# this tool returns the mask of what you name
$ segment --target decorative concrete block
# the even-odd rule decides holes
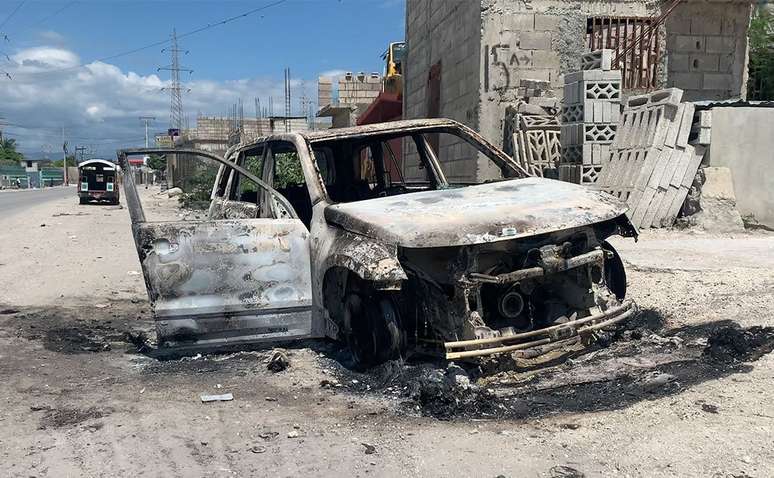
[[[612,70],[612,65],[614,54],[614,50],[610,49],[603,49],[599,50],[596,50],[581,56],[581,70],[599,70],[608,71]]]

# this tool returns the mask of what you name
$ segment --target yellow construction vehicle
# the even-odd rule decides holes
[[[402,82],[403,66],[406,44],[405,42],[391,42],[386,52],[382,55],[382,59],[385,60],[385,69],[383,81],[383,90],[386,92],[402,95],[403,86]]]

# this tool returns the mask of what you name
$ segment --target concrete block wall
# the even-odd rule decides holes
[[[481,74],[480,132],[498,146],[503,144],[503,122],[506,107],[522,94],[518,88],[521,78],[548,80],[560,99],[564,95],[564,73],[580,70],[582,55],[588,51],[586,41],[586,25],[588,16],[648,16],[652,14],[651,5],[644,2],[631,0],[587,2],[544,0],[528,2],[517,2],[505,0],[482,0],[482,22],[480,46],[482,59]],[[480,171],[479,180],[492,179],[500,173],[494,169]]]
[[[439,63],[441,67],[439,116],[457,120],[478,130],[479,85],[480,4],[475,0],[408,0],[406,6],[406,27],[407,53],[404,75],[404,118],[428,118],[428,78],[431,67]],[[440,135],[439,140],[439,157],[450,180],[476,180],[479,159],[478,154],[473,147],[448,135]],[[404,145],[404,160],[406,178],[423,178],[426,173],[418,168],[418,158],[412,145]]]
[[[318,79],[318,108],[322,108],[326,106],[331,104],[333,100],[333,83],[332,78],[328,77],[320,76]]]
[[[667,41],[667,85],[684,89],[684,99],[688,101],[715,99],[726,99],[730,97],[745,97],[747,85],[747,31],[749,26],[751,11],[750,2],[727,2],[687,1],[679,5],[666,21]]]
[[[381,76],[377,73],[348,73],[338,78],[338,104],[345,105],[371,104],[381,91]]]

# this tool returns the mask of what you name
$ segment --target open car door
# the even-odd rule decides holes
[[[267,341],[309,337],[311,333],[311,314],[312,304],[309,232],[285,198],[247,170],[212,153],[196,150],[150,148],[119,151],[119,159],[123,167],[129,167],[125,159],[128,154],[182,154],[198,155],[213,159],[247,177],[269,194],[281,212],[275,216],[283,219],[261,218],[163,222],[146,222],[131,173],[125,175],[126,199],[132,221],[133,234],[155,320],[159,346],[178,349],[203,350]]]

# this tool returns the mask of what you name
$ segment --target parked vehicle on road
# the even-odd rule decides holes
[[[78,186],[78,196],[81,204],[85,204],[91,201],[106,201],[112,204],[118,204],[120,199],[120,195],[118,183],[118,167],[114,162],[101,159],[93,159],[82,162],[78,164],[79,177]]]
[[[591,334],[633,315],[635,304],[625,299],[626,281],[622,260],[605,239],[615,234],[636,238],[637,233],[625,215],[626,205],[612,196],[573,184],[529,176],[518,164],[471,129],[447,119],[404,121],[267,137],[231,148],[224,157],[197,150],[136,149],[118,152],[124,165],[128,154],[189,153],[208,157],[222,163],[212,191],[208,220],[190,222],[146,222],[130,173],[124,181],[136,244],[155,317],[160,346],[195,351],[237,344],[326,336],[347,342],[358,365],[368,366],[414,352],[439,353],[449,359],[462,359],[529,348]],[[463,155],[494,178],[482,184],[470,184],[461,179]]]

